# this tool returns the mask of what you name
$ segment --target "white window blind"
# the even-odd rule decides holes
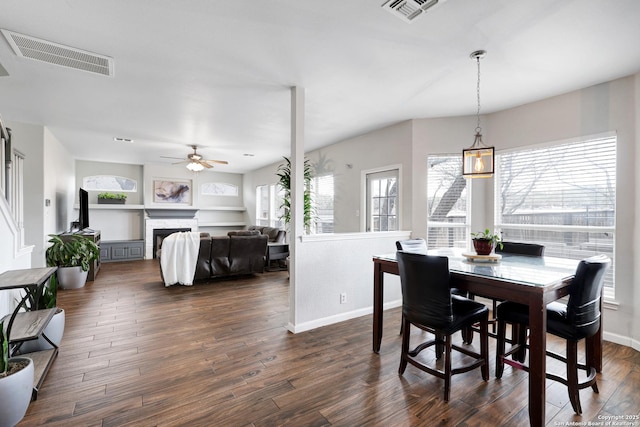
[[[311,183],[312,202],[314,214],[313,229],[315,233],[334,233],[334,176],[330,174],[312,178]]]
[[[613,298],[615,257],[616,137],[608,137],[578,142],[558,144],[546,147],[521,150],[497,155],[496,193],[496,227],[502,231],[503,240],[536,243],[545,245],[545,255],[579,260],[598,254],[606,254],[614,261],[605,279],[605,294]]]
[[[454,155],[428,155],[427,190],[428,213],[427,224],[427,243],[429,248],[450,247],[466,248],[470,232],[468,215],[470,199],[467,183],[462,174],[462,160],[460,154]]]
[[[284,224],[282,218],[282,211],[283,191],[279,185],[264,185],[256,187],[256,225],[267,226],[279,228],[283,228]]]

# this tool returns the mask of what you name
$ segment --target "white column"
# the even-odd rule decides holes
[[[289,312],[289,330],[293,332],[297,321],[296,311],[297,301],[296,297],[297,277],[296,246],[300,243],[301,237],[304,232],[304,121],[304,88],[291,87],[291,205],[290,236],[289,240],[290,250]]]

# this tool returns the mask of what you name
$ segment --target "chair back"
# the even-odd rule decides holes
[[[400,276],[403,300],[403,314],[412,322],[436,328],[445,326],[453,320],[453,316],[450,285],[450,276],[447,257],[434,256],[398,251],[397,258]]]
[[[415,239],[411,239],[399,241],[396,241],[396,246],[397,250],[412,253],[427,254],[427,245],[425,240],[421,238],[417,238]]]
[[[540,257],[544,256],[544,251],[545,247],[543,245],[527,243],[515,242],[502,242],[503,246],[501,249],[499,245],[496,245],[495,252],[500,253],[519,255],[524,255]]]
[[[569,299],[567,306],[567,319],[574,329],[574,331],[582,337],[590,336],[596,333],[600,322],[600,300],[604,283],[604,276],[611,263],[610,258],[604,255],[598,255],[580,261],[570,288]]]

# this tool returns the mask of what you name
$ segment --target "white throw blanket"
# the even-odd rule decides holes
[[[195,273],[199,250],[200,236],[200,232],[177,232],[168,236],[162,241],[160,262],[165,284],[166,287],[177,283],[184,285],[193,285],[193,281]]]

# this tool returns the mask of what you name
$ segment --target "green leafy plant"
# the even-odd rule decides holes
[[[51,234],[48,242],[52,244],[46,249],[46,260],[48,266],[69,267],[73,267],[80,266],[83,271],[88,271],[92,261],[99,257],[99,249],[92,239],[82,235],[78,234],[65,235],[63,240],[59,235]]]
[[[501,235],[496,233],[492,233],[488,227],[483,231],[471,233],[473,240],[482,240],[491,242],[494,246],[498,246],[502,249],[503,248],[502,239]]]
[[[109,199],[126,200],[127,196],[126,194],[122,193],[116,193],[104,192],[98,194],[98,198],[101,199]]]
[[[279,178],[278,184],[283,188],[284,192],[283,202],[280,207],[283,211],[281,218],[287,225],[290,221],[291,217],[291,162],[289,158],[283,156],[285,163],[279,165],[276,174]],[[314,216],[311,194],[311,189],[312,169],[308,159],[304,159],[304,196],[303,200],[304,204],[303,208],[305,229],[309,230]]]
[[[34,289],[29,287],[25,289],[27,294],[27,298],[25,301],[25,309],[28,311],[32,311],[52,308],[56,307],[57,297],[57,277],[54,273],[48,281],[43,283]]]
[[[0,346],[1,344],[0,353],[0,376],[5,376],[9,368],[9,348],[8,337],[4,330],[4,322],[0,322]]]

